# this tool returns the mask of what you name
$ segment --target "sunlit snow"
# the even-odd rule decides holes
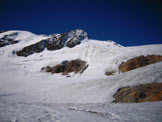
[[[49,36],[37,35],[24,31],[10,31],[0,34],[0,38],[4,35],[9,33],[18,32],[18,36],[14,38],[21,41],[16,44],[10,45],[0,48],[0,121],[5,122],[55,122],[129,122],[162,122],[162,102],[130,104],[116,104],[112,103],[114,93],[120,88],[122,87],[154,82],[162,82],[162,63],[158,63],[139,68],[129,72],[123,73],[119,72],[119,65],[124,61],[142,55],[162,55],[162,45],[150,45],[127,47],[122,46],[112,41],[103,41],[88,39],[85,40],[80,44],[72,48],[65,47],[59,50],[53,51],[44,50],[43,52],[34,54],[27,57],[19,57],[13,52],[19,50],[28,45],[33,44],[43,39],[49,38]],[[70,73],[71,77],[67,77],[60,74],[51,75],[50,73],[42,72],[40,68],[47,66],[53,66],[67,60],[72,60],[74,59],[80,59],[88,62],[88,67],[83,74],[76,74]],[[111,76],[105,76],[105,71],[113,71],[117,73]]]

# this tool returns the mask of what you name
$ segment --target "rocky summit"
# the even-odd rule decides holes
[[[34,44],[24,47],[23,49],[16,52],[17,56],[24,56],[26,57],[34,53],[38,53],[43,51],[45,48],[50,51],[57,50],[62,48],[66,46],[67,47],[71,48],[81,43],[83,40],[88,39],[88,33],[81,29],[77,29],[75,30],[74,30],[60,34],[54,34],[52,35],[48,38],[44,40],[42,40]]]

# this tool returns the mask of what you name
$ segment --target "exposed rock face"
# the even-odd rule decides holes
[[[57,65],[53,67],[50,67],[48,66],[41,69],[47,72],[51,72],[52,74],[61,73],[64,75],[69,75],[67,74],[72,72],[77,73],[83,73],[88,66],[86,62],[78,59],[74,60],[68,61],[61,62],[63,63]]]
[[[51,36],[51,37],[45,40],[43,40],[39,42],[28,46],[23,48],[22,50],[16,52],[17,55],[20,56],[25,56],[25,57],[30,55],[34,53],[38,53],[43,51],[46,48],[51,51],[57,50],[63,48],[65,46],[69,47],[70,48],[71,48],[81,43],[82,40],[87,39],[88,39],[88,34],[82,30],[78,29],[74,30],[72,30],[72,31],[61,34],[55,34]]]
[[[18,33],[14,32],[16,33],[8,34],[10,35],[5,35],[1,38],[0,39],[0,47],[6,46],[7,45],[14,44],[20,42],[17,40],[15,40],[15,36],[16,37]]]
[[[112,96],[116,99],[112,102],[119,103],[117,102],[126,103],[134,103],[143,102],[147,102],[162,101],[162,83],[152,83],[150,84],[144,84],[136,86],[130,87],[120,88],[114,96]]]
[[[66,46],[71,48],[81,43],[82,40],[87,39],[88,39],[88,34],[82,30],[76,29],[78,30],[73,30],[69,32],[62,34],[63,36],[62,40],[63,38],[63,43],[64,41]]]
[[[43,40],[39,42],[26,47],[21,50],[16,52],[17,56],[22,56],[26,57],[34,53],[38,53],[43,51],[45,49],[46,45],[46,40]]]
[[[162,56],[158,55],[147,55],[149,56],[144,57],[146,56],[141,56],[134,58],[122,63],[119,68],[120,71],[125,72],[138,68],[151,64],[152,64],[162,61]]]
[[[46,44],[47,50],[53,51],[59,49],[60,49],[64,46],[61,40],[60,39],[60,35],[54,35],[56,34],[52,35],[49,39],[46,40]]]

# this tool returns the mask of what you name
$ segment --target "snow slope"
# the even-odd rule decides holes
[[[158,106],[162,106],[162,102],[152,103],[123,105],[128,107],[128,110],[120,104],[112,104],[113,96],[118,89],[124,86],[128,86],[153,82],[162,82],[162,63],[157,63],[125,73],[120,73],[118,69],[120,64],[124,61],[142,55],[162,55],[162,44],[154,45],[149,45],[130,47],[124,47],[112,41],[102,41],[89,39],[85,40],[80,44],[72,48],[65,47],[59,50],[53,51],[44,50],[42,53],[35,53],[27,57],[18,57],[14,52],[21,49],[26,46],[33,44],[44,39],[50,38],[49,36],[37,35],[24,31],[8,31],[0,34],[0,38],[5,34],[9,34],[14,32],[18,32],[17,37],[12,37],[21,41],[18,43],[0,48],[0,105],[2,109],[0,111],[0,117],[4,121],[31,121],[52,121],[57,120],[54,116],[57,110],[61,113],[64,110],[63,114],[67,114],[65,118],[61,120],[64,115],[59,114],[60,118],[58,120],[63,122],[70,121],[75,121],[77,118],[70,116],[80,115],[85,117],[79,121],[87,121],[88,117],[91,117],[90,121],[96,120],[97,121],[130,121],[128,120],[137,121],[158,121],[162,120],[161,114],[155,115],[157,113],[162,113],[162,111]],[[69,78],[60,74],[51,75],[50,73],[40,72],[41,68],[47,66],[53,66],[67,60],[72,60],[75,59],[86,60],[89,66],[83,74],[75,74],[71,73]],[[107,117],[100,118],[98,114],[94,116],[90,114],[86,115],[86,111],[82,112],[82,108],[77,111],[72,111],[68,114],[69,110],[65,109],[69,105],[61,106],[67,103],[72,103],[72,105],[81,106],[77,103],[84,103],[83,110],[95,103],[95,108],[100,110],[100,104],[102,103],[103,110],[112,111],[116,113]],[[41,110],[48,109],[53,115],[54,120],[52,118],[44,117],[47,119],[36,119],[35,117],[43,116],[47,115],[41,112],[39,112],[39,106]],[[116,73],[112,76],[105,76],[105,71],[115,71]],[[138,116],[139,111],[145,112],[142,118],[135,119],[136,115]],[[12,111],[17,108],[18,108],[17,112],[23,114],[17,115],[9,111],[11,109]],[[48,102],[49,106],[53,106],[56,110],[52,110],[43,104]],[[31,118],[30,111],[37,111],[34,118]],[[147,118],[151,113],[155,113],[153,118]],[[148,107],[154,108],[151,111]],[[122,109],[122,112],[115,109]],[[24,114],[27,108],[28,113]],[[29,116],[29,120],[25,118]],[[57,103],[56,105],[51,104],[53,103]],[[43,114],[45,115],[36,115],[38,114]],[[6,113],[9,117],[5,116]],[[132,115],[128,113],[132,112]],[[135,109],[134,111],[130,110]]]
[[[16,104],[6,103],[0,104],[0,114],[1,122],[161,122],[162,118],[162,111],[161,106],[162,102],[154,102],[156,103],[152,103],[130,104],[64,104],[42,103],[31,103],[33,104],[21,103]]]

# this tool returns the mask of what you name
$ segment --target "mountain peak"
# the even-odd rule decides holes
[[[49,38],[49,42],[52,43],[56,43],[56,41],[58,45],[59,43],[61,47],[62,47],[66,46],[71,48],[81,43],[83,40],[88,39],[88,33],[81,29],[74,29],[76,30],[71,30],[71,31],[60,34],[54,34]]]
[[[95,45],[99,45],[109,47],[120,46],[122,46],[110,40],[106,41],[101,41],[90,39],[88,33],[86,32],[82,29],[75,29],[73,30],[59,34],[55,34],[57,33],[47,36],[49,35],[44,36],[40,35],[36,35],[32,33],[25,31],[12,31],[2,32],[0,35],[0,47],[6,46],[8,45],[15,44],[20,42],[24,42],[25,45],[23,47],[20,43],[20,46],[18,50],[16,48],[14,51],[14,55],[16,52],[17,56],[24,56],[26,57],[35,53],[39,53],[45,50],[46,49],[50,51],[52,51],[60,49],[64,47],[67,47],[72,48],[82,43],[83,42],[88,42],[85,44]]]
[[[17,55],[20,56],[25,56],[25,57],[30,55],[36,52],[39,53],[43,51],[45,49],[52,51],[60,49],[64,47],[67,47],[72,48],[77,45],[81,43],[84,40],[88,40],[88,36],[87,32],[86,32],[81,29],[77,29],[75,30],[71,30],[71,31],[60,34],[54,34],[45,39],[41,40],[38,42],[34,44],[29,45],[25,47],[21,50],[16,52]]]

